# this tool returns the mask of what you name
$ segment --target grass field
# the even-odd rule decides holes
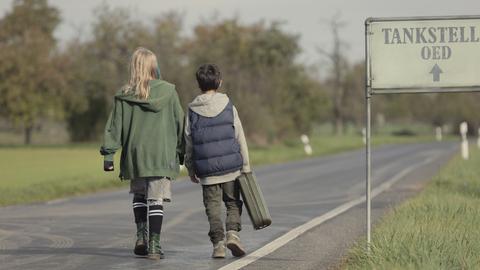
[[[343,269],[422,269],[427,270],[450,269],[480,269],[480,150],[472,148],[470,161],[463,161],[458,157],[442,170],[418,196],[401,205],[383,219],[379,225],[374,229],[371,253],[366,254],[363,242],[353,249]]]
[[[122,184],[117,177],[119,172],[109,173],[103,173],[103,158],[98,154],[98,149],[91,146],[85,147],[40,147],[26,148],[20,147],[0,149],[0,195],[0,205],[4,205],[20,203],[24,203],[48,200],[64,196],[78,194],[101,189],[117,186]]]
[[[0,173],[0,205],[5,205],[43,201],[73,195],[104,189],[113,188],[127,184],[118,180],[118,171],[111,173],[102,172],[103,160],[98,151],[98,145],[91,144],[89,145],[18,147],[6,147],[0,148]],[[303,145],[296,141],[269,147],[258,148],[252,147],[249,153],[253,165],[273,163],[307,158],[303,151]],[[315,156],[329,154],[362,147],[361,137],[353,136],[332,136],[314,137],[311,141]],[[407,137],[375,136],[373,143],[377,144],[410,142],[432,140],[427,137]],[[118,168],[118,154],[116,164]]]

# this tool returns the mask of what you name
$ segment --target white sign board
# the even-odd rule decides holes
[[[453,17],[374,19],[366,19],[367,64],[367,77],[372,92],[386,93],[393,89],[402,89],[406,92],[442,92],[442,88],[459,89],[470,88],[466,91],[480,91],[480,16],[471,16],[467,17]]]

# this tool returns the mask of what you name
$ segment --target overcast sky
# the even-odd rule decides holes
[[[167,11],[176,10],[185,13],[185,34],[190,33],[192,26],[203,18],[208,18],[216,11],[221,18],[230,18],[237,15],[244,24],[262,20],[270,21],[275,20],[285,21],[284,30],[301,35],[300,43],[304,51],[300,59],[311,63],[319,61],[321,57],[316,53],[315,47],[329,48],[331,37],[326,21],[338,13],[346,24],[341,33],[342,38],[350,45],[347,52],[351,60],[359,60],[363,58],[364,50],[364,20],[368,17],[413,16],[454,15],[480,15],[480,0],[402,0],[396,1],[384,0],[253,0],[116,0],[108,2],[110,6],[119,6],[133,9],[137,18],[144,18],[148,19]],[[75,28],[82,27],[88,32],[90,23],[92,19],[92,11],[103,1],[95,0],[49,0],[50,3],[61,10],[63,22],[55,34],[62,42],[76,35]],[[12,0],[0,0],[0,17],[10,9]]]

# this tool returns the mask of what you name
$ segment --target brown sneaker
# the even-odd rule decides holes
[[[240,238],[237,231],[235,231],[231,230],[227,232],[226,240],[226,244],[227,248],[231,251],[233,256],[237,257],[241,257],[245,255],[246,253],[240,241]]]
[[[224,241],[221,241],[216,244],[214,244],[213,249],[212,258],[225,258],[226,252]]]

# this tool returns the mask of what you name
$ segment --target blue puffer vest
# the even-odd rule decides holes
[[[233,106],[230,101],[223,111],[215,117],[205,117],[196,113],[190,109],[189,112],[189,117],[193,149],[193,163],[195,174],[201,178],[212,176],[217,176],[222,175],[236,171],[242,168],[243,162],[239,144],[235,137],[234,123]]]

